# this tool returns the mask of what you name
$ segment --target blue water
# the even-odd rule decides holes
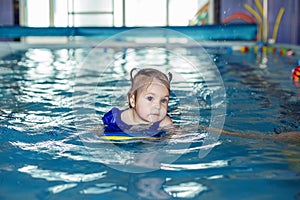
[[[220,47],[197,48],[181,47],[169,49],[164,47],[130,48],[113,47],[109,48],[27,48],[23,50],[15,50],[0,60],[0,142],[1,146],[0,181],[0,199],[173,199],[300,199],[300,142],[285,142],[257,139],[261,136],[273,136],[291,131],[299,131],[300,113],[300,89],[294,86],[290,78],[291,71],[297,64],[296,57],[234,52],[229,52]],[[129,87],[129,70],[136,65],[156,67],[162,70],[174,71],[178,76],[172,84],[172,95],[169,112],[175,123],[179,126],[177,135],[163,141],[146,141],[140,140],[116,144],[101,139],[101,116],[113,106],[127,108],[126,93]],[[258,138],[237,137],[223,134],[206,140],[216,133],[196,128],[198,124],[208,126],[213,123],[213,111],[219,108],[226,113],[217,113],[217,120],[225,119],[224,130],[236,133],[257,135]],[[213,71],[207,66],[215,63],[224,84],[222,89]],[[227,95],[213,100],[213,96],[222,94],[223,88]],[[187,60],[197,65],[191,67]]]

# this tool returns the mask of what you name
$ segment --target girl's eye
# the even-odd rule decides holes
[[[147,98],[148,101],[152,101],[153,99],[154,98],[150,96],[148,97]]]
[[[167,103],[168,100],[167,99],[163,99],[162,98],[161,103]]]

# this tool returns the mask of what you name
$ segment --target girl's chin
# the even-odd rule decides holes
[[[160,121],[160,119],[158,115],[151,115],[149,118],[149,122],[154,123],[158,121]]]

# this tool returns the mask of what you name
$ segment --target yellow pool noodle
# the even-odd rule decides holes
[[[255,0],[255,3],[261,15],[263,15],[263,8],[261,3],[260,0]]]
[[[283,7],[281,8],[280,9],[276,19],[273,31],[272,39],[275,41],[276,41],[278,32],[279,26],[280,23],[285,10]]]
[[[256,19],[259,25],[259,36],[258,40],[261,40],[262,38],[262,27],[263,29],[262,25],[262,21],[261,17],[252,7],[247,4],[244,4],[245,9],[247,9]]]

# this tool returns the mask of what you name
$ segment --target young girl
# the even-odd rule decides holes
[[[103,116],[102,120],[105,126],[105,132],[124,132],[128,131],[130,132],[136,130],[141,133],[153,136],[160,131],[157,131],[173,124],[172,120],[167,114],[169,98],[170,98],[170,83],[172,79],[172,75],[170,72],[166,75],[158,70],[150,68],[139,69],[135,68],[130,71],[131,83],[131,87],[128,93],[129,108],[125,110],[120,110],[117,108],[113,108]],[[143,131],[141,131],[141,126],[143,127]]]
[[[139,70],[135,67],[130,73],[132,85],[128,93],[129,108],[124,110],[120,110],[117,108],[113,108],[103,116],[102,120],[105,126],[104,138],[110,139],[114,139],[114,136],[119,136],[120,132],[130,133],[126,136],[145,136],[158,137],[165,136],[162,128],[172,127],[173,122],[167,114],[168,105],[170,94],[170,83],[172,79],[172,74],[168,72],[168,76],[158,70],[147,68]],[[300,132],[298,131],[284,133],[273,135],[264,135],[244,133],[232,132],[216,129],[212,127],[208,130],[220,132],[218,133],[222,134],[247,138],[252,138],[285,142],[300,142]],[[107,133],[111,133],[113,132],[117,133],[110,137]],[[198,129],[207,129],[207,127],[199,126]],[[125,139],[127,138],[117,137],[117,139]],[[190,126],[191,130],[195,130],[196,129]],[[124,136],[124,134],[120,134],[120,136]]]

